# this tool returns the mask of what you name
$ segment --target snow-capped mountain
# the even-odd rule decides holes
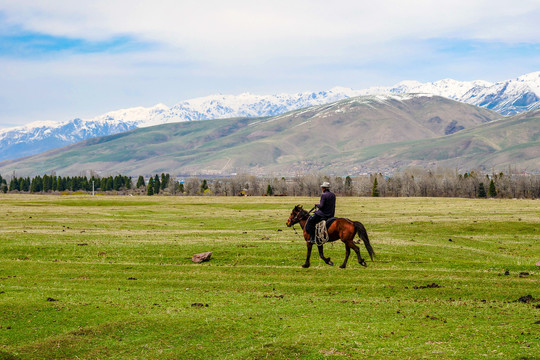
[[[105,136],[136,129],[141,121],[150,121],[165,114],[169,107],[160,104],[150,108],[137,107],[130,109],[114,111],[91,119],[85,120],[77,118],[69,121],[61,122],[35,122],[24,126],[0,130],[0,160],[29,156],[52,149],[68,145],[86,139],[99,136]]]
[[[494,110],[504,115],[509,115],[540,108],[540,70],[514,79],[496,83],[481,81],[462,82],[450,79],[446,79],[434,82],[422,83],[415,81],[404,81],[390,87],[376,87],[360,90],[337,87],[327,91],[271,95],[256,95],[245,93],[238,95],[215,95],[183,101],[171,107],[161,104],[148,108],[139,107],[128,109],[113,111],[91,119],[76,119],[63,122],[37,122],[25,126],[0,130],[0,161],[36,154],[48,150],[67,145],[89,138],[114,134],[137,128],[173,122],[202,120],[239,117],[271,116],[306,107],[325,104],[352,97],[370,95],[417,93],[436,95]]]
[[[327,91],[263,96],[246,93],[238,95],[216,95],[184,101],[170,108],[165,105],[161,104],[149,108],[139,107],[114,111],[89,119],[75,119],[63,122],[36,122],[24,126],[0,130],[0,161],[20,157],[28,156],[52,149],[64,146],[93,137],[110,135],[138,128],[174,122],[243,117],[272,116],[296,109],[333,102],[349,97],[358,96],[352,89],[337,88]]]
[[[458,101],[486,108],[498,112],[503,115],[512,115],[532,110],[540,107],[540,71],[521,76],[515,79],[494,83],[483,81],[461,82],[450,79],[446,79],[435,82],[422,83],[415,81],[403,81],[391,87],[375,87],[361,91],[366,94],[387,93],[426,93],[446,97]]]
[[[461,82],[451,79],[446,79],[431,83],[406,84],[408,82],[400,83],[398,87],[394,87],[390,92],[405,93],[428,93],[449,98],[456,100],[460,100],[465,93],[474,87],[480,87],[484,88],[489,87],[494,84],[482,80],[469,82]]]
[[[540,72],[535,72],[521,76],[514,80],[496,83],[488,87],[476,86],[472,88],[463,95],[459,100],[467,103],[486,108],[496,111],[504,115],[512,115],[532,110],[540,107]]]
[[[354,90],[342,88],[335,88],[327,91],[315,92],[307,92],[295,94],[281,94],[268,96],[245,93],[238,95],[216,95],[188,100],[179,103],[170,108],[166,115],[145,120],[140,123],[139,127],[149,126],[171,122],[217,119],[236,117],[249,117],[272,116],[293,110],[316,105],[320,105],[341,100],[348,97],[357,96]]]

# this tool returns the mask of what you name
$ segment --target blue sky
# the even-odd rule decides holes
[[[248,1],[216,1],[192,2],[165,0],[141,1],[116,0],[72,1],[54,0],[42,1],[0,1],[0,129],[42,120],[63,121],[77,117],[88,118],[113,110],[137,106],[150,106],[161,103],[171,106],[183,100],[217,93],[236,94],[247,92],[262,94],[323,90],[338,86],[361,89],[373,86],[388,86],[404,80],[433,81],[448,78],[464,81],[478,80],[501,81],[539,70],[540,58],[540,2],[521,0],[519,6],[500,0],[413,1],[285,1],[277,0],[267,3]]]
[[[0,34],[0,56],[8,58],[27,60],[43,60],[71,54],[114,53],[124,53],[148,50],[148,44],[140,43],[137,39],[126,36],[114,36],[108,39],[93,41],[82,38],[72,38],[64,36],[56,36],[35,32],[20,30],[15,32]]]

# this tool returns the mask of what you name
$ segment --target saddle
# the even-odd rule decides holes
[[[337,218],[335,217],[333,217],[326,220],[326,229],[328,229]]]

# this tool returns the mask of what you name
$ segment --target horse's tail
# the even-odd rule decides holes
[[[363,224],[357,221],[354,221],[355,228],[358,235],[362,240],[363,241],[366,248],[372,261],[373,261],[373,258],[375,255],[374,251],[370,243],[368,235],[366,230]]]

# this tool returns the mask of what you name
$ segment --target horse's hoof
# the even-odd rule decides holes
[[[334,263],[332,261],[328,260],[327,264],[331,266],[334,266]]]
[[[309,268],[310,266],[310,264],[304,264],[300,267],[305,268]]]
[[[367,265],[365,261],[366,260],[361,259],[363,260],[359,261],[359,264],[365,267],[367,267]]]
[[[339,266],[339,268],[344,269],[346,268],[346,265],[343,265]]]

